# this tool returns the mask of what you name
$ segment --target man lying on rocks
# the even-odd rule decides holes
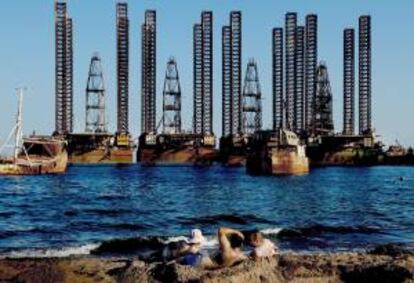
[[[201,267],[207,269],[213,269],[232,266],[240,262],[249,258],[255,259],[263,257],[271,257],[276,255],[276,246],[269,240],[264,238],[262,232],[256,231],[248,232],[244,234],[237,230],[223,227],[218,230],[219,251],[212,255],[201,252],[201,248],[206,241],[200,230],[196,229],[192,230],[192,237],[185,248],[181,247],[179,252],[184,255],[176,260],[178,263],[195,267]],[[243,243],[253,248],[249,255],[243,251]]]

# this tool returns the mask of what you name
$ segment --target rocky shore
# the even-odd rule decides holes
[[[91,256],[60,258],[34,259],[6,259],[0,260],[0,282],[127,282],[207,282],[211,283],[232,282],[322,282],[414,282],[414,254],[394,246],[383,246],[365,253],[302,254],[286,253],[274,258],[255,261],[248,260],[230,268],[208,271],[174,264],[156,263],[146,263],[137,259],[124,257],[99,257]]]

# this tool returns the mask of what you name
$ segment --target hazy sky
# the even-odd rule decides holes
[[[214,17],[214,130],[217,135],[221,135],[221,27],[229,22],[229,11],[241,9],[243,24],[243,77],[248,59],[253,56],[258,64],[263,100],[263,126],[271,128],[271,31],[273,27],[283,26],[285,13],[289,11],[298,12],[299,24],[303,24],[306,13],[317,13],[319,17],[319,59],[327,62],[334,98],[335,131],[342,131],[342,32],[345,27],[358,27],[358,16],[369,13],[372,17],[373,123],[377,132],[387,144],[397,139],[404,144],[414,144],[413,118],[414,114],[414,32],[413,1],[396,0],[392,1],[378,0],[362,1],[352,0],[342,1],[322,0],[318,1],[302,0],[279,1],[273,0],[163,0],[155,1],[129,0],[130,31],[130,131],[136,137],[140,130],[140,94],[141,84],[140,64],[141,60],[140,29],[145,9],[157,9],[157,120],[161,118],[162,88],[166,63],[170,56],[174,56],[178,63],[183,95],[183,127],[190,130],[192,122],[192,25],[199,21],[201,10],[212,10]],[[51,134],[54,129],[54,0],[14,0],[0,2],[0,142],[4,139],[13,125],[16,108],[15,88],[20,85],[28,86],[24,107],[24,131],[28,134],[34,130],[38,133]],[[68,0],[69,13],[74,22],[74,32],[75,132],[83,131],[85,127],[85,90],[90,57],[97,50],[103,61],[107,92],[107,114],[110,130],[114,132],[116,123],[116,73],[115,0]]]

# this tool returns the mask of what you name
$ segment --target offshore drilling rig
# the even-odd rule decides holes
[[[275,28],[272,33],[273,49],[273,130],[276,133],[282,129],[289,136],[298,135],[299,145],[307,144],[306,153],[313,165],[350,164],[368,164],[377,162],[378,153],[380,149],[375,142],[371,121],[371,35],[370,16],[360,16],[359,21],[359,134],[355,136],[354,129],[354,30],[349,28],[344,31],[344,127],[342,134],[334,134],[332,103],[333,96],[330,85],[327,66],[324,62],[318,65],[317,16],[312,14],[305,17],[305,26],[298,25],[297,14],[290,12],[285,15],[285,28]],[[260,142],[263,146],[252,145],[263,157],[265,152],[271,152],[265,148],[279,138],[277,134],[267,133],[261,133],[254,143]],[[257,151],[252,156],[260,156]]]
[[[371,120],[371,17],[367,15],[359,17],[359,53],[358,57],[359,87],[359,133],[355,135],[355,32],[353,28],[345,28],[343,34],[343,127],[342,134],[333,135],[332,110],[332,101],[327,96],[323,97],[320,93],[329,93],[328,84],[322,82],[327,81],[327,71],[325,76],[325,67],[319,66],[317,73],[316,94],[319,97],[315,106],[315,111],[319,111],[314,118],[314,125],[312,129],[312,135],[308,141],[307,153],[313,165],[334,165],[377,164],[379,155],[381,151],[381,147],[376,143]]]
[[[213,16],[211,11],[204,11],[201,15],[201,23],[194,25],[194,55],[193,59],[194,69],[194,94],[193,133],[184,133],[181,128],[181,90],[176,60],[172,58],[168,61],[164,84],[163,99],[162,133],[157,133],[158,129],[155,122],[155,101],[156,91],[155,87],[156,75],[155,71],[156,53],[156,11],[145,11],[145,21],[142,27],[142,48],[143,52],[142,69],[142,128],[137,155],[137,160],[146,166],[171,164],[206,165],[211,164],[216,157],[215,144],[215,137],[213,131],[212,109],[213,97],[213,39],[212,35],[213,29]]]
[[[245,165],[247,151],[255,133],[262,132],[262,97],[256,61],[250,60],[247,65],[243,87],[242,82],[242,15],[240,11],[230,11],[229,24],[222,27],[222,136],[220,140],[220,155],[215,151],[216,137],[213,130],[213,15],[211,11],[202,11],[200,22],[193,26],[193,128],[191,132],[182,129],[181,110],[181,88],[177,63],[173,57],[168,61],[163,92],[163,110],[161,122],[156,121],[157,22],[155,10],[147,10],[141,27],[142,41],[141,132],[137,157],[144,165],[165,164],[210,164],[217,159],[226,165]],[[318,15],[312,14],[306,16],[304,25],[298,25],[297,13],[288,12],[285,16],[285,27],[274,28],[272,32],[272,132],[285,131],[287,137],[297,135],[300,145],[306,144],[308,156],[314,164],[354,163],[356,156],[371,156],[376,150],[371,118],[371,16],[360,16],[359,21],[359,74],[359,125],[358,134],[355,134],[355,33],[353,28],[345,28],[344,41],[343,97],[344,101],[342,134],[334,134],[332,106],[333,96],[329,81],[328,70],[326,63],[318,64]],[[56,68],[55,135],[67,139],[71,162],[92,163],[132,163],[132,144],[129,129],[129,23],[127,2],[116,3],[117,65],[117,133],[110,133],[107,128],[105,99],[107,94],[104,84],[100,57],[96,54],[92,57],[86,91],[86,120],[84,133],[73,133],[73,22],[67,10],[67,1],[56,0],[55,5]]]
[[[220,140],[220,157],[223,164],[232,166],[243,165],[245,162],[244,158],[245,156],[246,141],[243,134],[242,91],[242,15],[240,11],[232,11],[230,14],[230,24],[222,27],[222,119],[222,136]]]
[[[118,3],[116,7],[117,53],[118,66],[117,70],[118,88],[118,129],[116,134],[112,134],[107,131],[106,112],[106,107],[105,103],[106,93],[100,55],[94,54],[91,59],[86,90],[86,120],[84,133],[73,133],[73,36],[72,32],[73,28],[72,21],[68,15],[66,2],[55,1],[56,55],[56,123],[55,134],[62,136],[68,141],[69,163],[132,163],[132,146],[128,129],[128,91],[129,23],[126,3]]]

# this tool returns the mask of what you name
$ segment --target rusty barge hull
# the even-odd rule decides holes
[[[58,158],[60,160],[54,161],[50,164],[46,163],[44,164],[38,163],[28,164],[27,162],[15,164],[0,164],[0,175],[20,176],[25,175],[33,175],[56,174],[62,174],[66,172],[67,162],[67,155]]]
[[[309,143],[306,149],[307,157],[308,155],[312,167],[335,166],[364,166],[383,165],[382,149],[376,145],[372,136],[366,135],[339,135],[335,136],[321,136],[317,142]]]
[[[110,149],[109,151],[103,148],[99,148],[84,152],[72,152],[68,159],[69,164],[129,164],[133,163],[133,150],[128,148],[124,149]]]
[[[278,131],[262,131],[256,132],[253,138],[249,141],[246,164],[246,172],[253,175],[296,175],[307,174],[309,171],[309,161],[306,155],[304,146],[300,145],[298,137],[292,132],[284,130]]]
[[[298,175],[305,174],[309,173],[309,161],[307,157],[298,156],[297,154],[287,149],[279,150],[271,153],[271,174],[276,175],[291,175],[289,174]]]
[[[243,138],[239,138],[231,136],[226,137],[222,137],[220,140],[220,157],[219,159],[222,165],[232,167],[241,167],[246,165],[247,141]]]
[[[179,148],[174,148],[162,150],[153,149],[147,148],[141,149],[140,160],[141,165],[146,166],[182,166],[205,165],[211,165],[215,161],[217,153],[214,148],[200,148],[196,150],[191,146],[183,146]]]
[[[137,161],[143,166],[192,166],[196,165],[203,166],[208,166],[213,164],[217,159],[218,153],[214,146],[204,144],[201,136],[192,134],[162,135],[154,136],[154,140],[150,142],[145,134],[140,137],[140,144],[137,153]]]
[[[119,138],[115,135],[107,133],[95,133],[93,134],[71,134],[66,137],[68,144],[69,164],[86,164],[84,165],[93,164],[129,164],[133,163],[133,149],[127,142],[119,146]]]
[[[300,175],[309,173],[309,160],[305,157],[299,157],[296,153],[292,153],[289,149],[279,149],[276,151],[262,152],[257,155],[249,155],[247,159],[246,167],[247,173],[254,175]]]
[[[61,174],[66,172],[68,157],[64,140],[55,139],[48,137],[31,137],[23,140],[23,143],[26,153],[21,153],[16,160],[14,159],[6,159],[0,160],[0,175],[32,175],[55,174]]]

